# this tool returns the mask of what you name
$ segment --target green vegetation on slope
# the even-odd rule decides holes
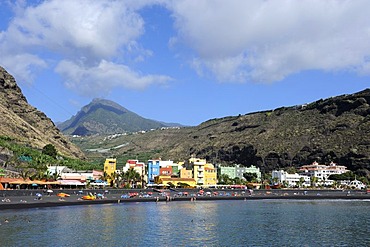
[[[102,170],[103,166],[96,164],[86,162],[78,159],[74,159],[57,155],[53,156],[46,154],[50,151],[44,151],[47,150],[52,150],[53,146],[49,144],[44,147],[48,147],[44,150],[38,150],[31,147],[20,144],[16,142],[11,138],[6,136],[0,136],[0,150],[3,155],[7,156],[7,160],[3,163],[4,168],[19,173],[20,176],[24,178],[37,179],[45,179],[52,178],[52,174],[47,174],[47,165],[57,165],[66,166],[72,169],[77,170],[84,170],[97,169]]]
[[[152,158],[159,157],[176,161],[183,161],[194,155],[200,158],[205,158],[213,163],[224,164],[240,164],[244,166],[257,165],[263,172],[290,167],[299,167],[316,161],[322,164],[328,164],[332,162],[346,166],[357,174],[370,174],[370,89],[358,93],[340,96],[314,102],[309,104],[290,107],[283,107],[273,110],[209,120],[195,127],[151,131],[143,134],[123,135],[111,139],[101,136],[93,136],[86,138],[79,138],[73,141],[88,155],[94,155],[88,150],[92,148],[110,148],[103,156],[123,157],[127,155],[133,158],[141,154],[150,154]]]

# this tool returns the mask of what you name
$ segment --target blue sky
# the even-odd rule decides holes
[[[206,120],[306,103],[333,96],[354,93],[370,86],[370,1],[314,0],[289,1],[257,0],[172,1],[116,0],[15,1],[0,1],[0,65],[15,77],[29,103],[45,113],[55,122],[65,121],[74,115],[94,98],[109,99],[146,118],[189,125],[197,125]]]

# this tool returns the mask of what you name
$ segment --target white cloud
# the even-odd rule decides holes
[[[143,89],[153,84],[164,84],[170,81],[172,79],[168,76],[154,75],[142,75],[132,70],[128,67],[124,65],[120,65],[103,60],[95,67],[86,67],[82,64],[78,64],[74,62],[64,60],[57,66],[56,71],[65,77],[66,81],[66,86],[72,90],[77,91],[82,95],[95,96],[106,96],[114,88],[121,87],[139,90]]]
[[[192,48],[195,52],[194,66],[198,72],[203,73],[207,70],[214,74],[220,81],[249,81],[270,82],[280,80],[291,74],[301,71],[315,69],[328,71],[337,70],[347,70],[365,73],[368,66],[364,66],[370,54],[370,16],[367,12],[370,8],[370,2],[366,0],[351,1],[347,0],[278,0],[263,0],[257,1],[233,0],[229,1],[217,0],[212,1],[202,0],[195,1],[185,0],[183,1],[173,1],[168,6],[172,11],[178,33],[174,40]]]
[[[11,40],[17,41],[23,46],[39,46],[64,55],[80,58],[82,56],[92,59],[108,58],[116,55],[120,50],[123,45],[127,45],[141,35],[143,31],[143,21],[141,17],[133,11],[128,8],[122,1],[95,1],[87,0],[79,1],[67,0],[61,1],[46,1],[39,5],[34,7],[30,6],[24,9],[22,13],[15,18],[8,30],[8,35]]]
[[[370,50],[370,16],[368,12],[370,5],[369,0],[278,0],[229,0],[196,0],[129,0],[125,1],[115,0],[63,0],[38,1],[34,4],[20,0],[14,4],[15,14],[6,30],[0,33],[0,48],[2,64],[20,80],[30,82],[34,77],[34,68],[53,68],[57,63],[57,72],[62,73],[70,88],[87,95],[108,91],[115,87],[141,89],[149,85],[170,81],[168,76],[154,75],[146,75],[134,70],[126,65],[145,61],[148,57],[156,55],[155,51],[147,50],[139,41],[145,30],[145,22],[139,11],[147,5],[161,4],[171,11],[177,33],[167,43],[172,50],[186,46],[179,51],[194,51],[190,56],[191,65],[201,75],[214,76],[220,81],[237,81],[272,82],[281,80],[290,75],[305,70],[318,70],[333,71],[344,70],[365,75],[370,74],[369,64]],[[103,75],[103,71],[108,71],[107,77]]]
[[[26,53],[13,55],[14,54],[8,54],[4,51],[2,54],[1,58],[5,68],[12,76],[17,75],[16,77],[17,81],[21,81],[27,84],[32,84],[35,76],[34,70],[47,68],[47,63],[43,60],[36,56],[35,55]]]
[[[136,89],[141,89],[151,84],[167,82],[169,77],[157,75],[143,75],[132,70],[123,64],[128,61],[140,62],[153,53],[147,50],[137,43],[137,39],[144,33],[144,22],[142,18],[136,11],[146,5],[151,3],[150,1],[86,0],[77,1],[73,0],[49,0],[32,5],[23,1],[18,1],[13,5],[15,14],[6,31],[0,33],[0,49],[3,53],[2,58],[2,64],[13,71],[17,79],[21,81],[31,81],[34,77],[34,68],[45,68],[48,63],[50,69],[55,64],[59,64],[55,71],[60,72],[67,81],[68,87],[80,93],[94,95],[111,90],[111,87],[120,86]]]

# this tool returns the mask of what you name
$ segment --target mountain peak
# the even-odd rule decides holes
[[[62,132],[66,134],[78,135],[109,134],[132,132],[161,128],[162,127],[166,127],[167,125],[157,121],[144,118],[135,113],[128,110],[117,103],[108,99],[94,98],[89,104],[85,106],[73,117],[65,122],[58,125]]]

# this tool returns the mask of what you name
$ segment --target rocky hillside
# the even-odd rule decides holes
[[[258,166],[264,171],[291,166],[297,167],[317,161],[326,164],[332,161],[346,166],[352,170],[367,173],[370,169],[370,89],[354,94],[344,95],[314,102],[310,104],[290,107],[284,107],[274,110],[209,120],[195,127],[153,131],[143,134],[124,136],[111,139],[94,139],[74,140],[83,148],[103,146],[107,148],[112,148],[109,155],[132,157],[141,153],[151,152],[152,156],[160,157],[164,159],[183,160],[194,154],[201,158],[206,158],[215,163],[237,163],[248,166],[253,164]]]
[[[65,122],[58,124],[58,127],[64,134],[86,136],[96,134],[112,134],[130,132],[135,132],[137,131],[155,129],[168,126],[167,124],[144,118],[126,109],[113,101],[101,99],[94,99],[91,103],[85,106],[73,117]]]
[[[54,145],[59,152],[64,155],[73,158],[82,158],[84,155],[81,150],[69,141],[59,130],[54,124],[45,114],[29,104],[17,85],[15,80],[4,68],[0,67],[0,135],[13,138],[18,142],[35,148],[42,149],[45,145],[50,144]]]

